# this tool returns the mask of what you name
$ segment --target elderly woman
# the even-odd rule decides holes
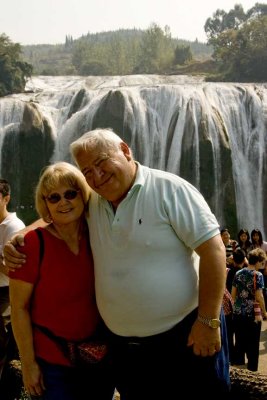
[[[254,305],[255,301],[258,302],[261,310],[262,317],[266,319],[267,315],[262,291],[264,286],[263,276],[259,269],[266,259],[266,253],[261,249],[257,248],[252,250],[248,254],[248,266],[239,270],[234,276],[232,288],[232,297],[234,302],[233,315],[235,335],[235,349],[236,357],[235,364],[242,365],[245,363],[245,354],[247,357],[247,368],[252,371],[258,371],[259,349],[261,328],[262,322],[255,316]]]
[[[90,190],[82,173],[72,165],[61,161],[46,168],[42,174],[36,189],[35,204],[39,215],[49,224],[44,228],[38,228],[43,240],[39,240],[35,230],[29,231],[25,237],[25,245],[20,249],[28,256],[23,268],[10,273],[10,295],[12,311],[11,315],[14,334],[20,353],[24,386],[30,396],[41,396],[43,400],[112,399],[114,388],[112,384],[107,359],[96,365],[73,366],[60,345],[39,327],[44,327],[58,337],[73,341],[81,341],[93,335],[101,322],[95,300],[93,260],[89,243],[85,218],[85,207],[89,198]],[[43,242],[43,254],[40,256],[40,246]]]

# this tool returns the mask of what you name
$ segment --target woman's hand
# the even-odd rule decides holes
[[[22,364],[22,370],[23,380],[24,386],[28,394],[32,396],[40,396],[44,393],[45,388],[43,380],[43,376],[40,368],[37,362],[34,362],[30,365],[26,365],[26,366]]]

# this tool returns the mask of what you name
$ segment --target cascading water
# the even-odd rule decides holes
[[[71,161],[69,151],[69,144],[86,131],[99,127],[111,127],[132,147],[136,159],[146,165],[178,174],[191,182],[202,192],[222,226],[229,227],[234,236],[241,227],[249,229],[260,228],[266,240],[267,224],[266,211],[267,181],[267,85],[205,83],[198,78],[177,76],[137,75],[118,77],[38,77],[31,79],[26,88],[31,92],[0,99],[0,137],[1,176],[7,178],[14,187],[12,205],[26,222],[33,218],[33,191],[42,167],[51,162],[59,160]],[[16,166],[16,170],[12,172],[12,166]]]

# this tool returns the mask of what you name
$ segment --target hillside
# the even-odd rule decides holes
[[[120,75],[136,73],[147,73],[149,68],[151,73],[168,73],[175,68],[174,53],[176,48],[188,48],[192,55],[192,60],[196,60],[198,65],[203,61],[210,59],[212,51],[211,47],[203,43],[196,41],[192,42],[180,39],[171,38],[168,34],[155,25],[153,28],[154,39],[158,38],[157,43],[164,42],[161,48],[158,44],[157,54],[157,58],[168,60],[168,64],[161,63],[157,60],[151,65],[146,65],[144,47],[147,31],[143,31],[138,29],[111,31],[85,35],[76,40],[71,37],[67,36],[64,44],[50,45],[50,44],[22,46],[24,60],[33,65],[33,75],[102,75],[106,74],[115,75]],[[164,51],[168,48],[168,53]]]

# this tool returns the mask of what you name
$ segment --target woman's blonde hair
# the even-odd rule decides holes
[[[65,162],[58,162],[45,168],[41,173],[39,181],[36,188],[35,195],[35,206],[38,213],[40,217],[44,219],[45,222],[51,222],[49,211],[46,202],[45,197],[47,196],[60,185],[64,185],[69,186],[74,189],[82,191],[81,192],[84,204],[86,206],[88,202],[90,194],[90,188],[87,183],[85,178],[79,169],[73,165],[69,163]]]

